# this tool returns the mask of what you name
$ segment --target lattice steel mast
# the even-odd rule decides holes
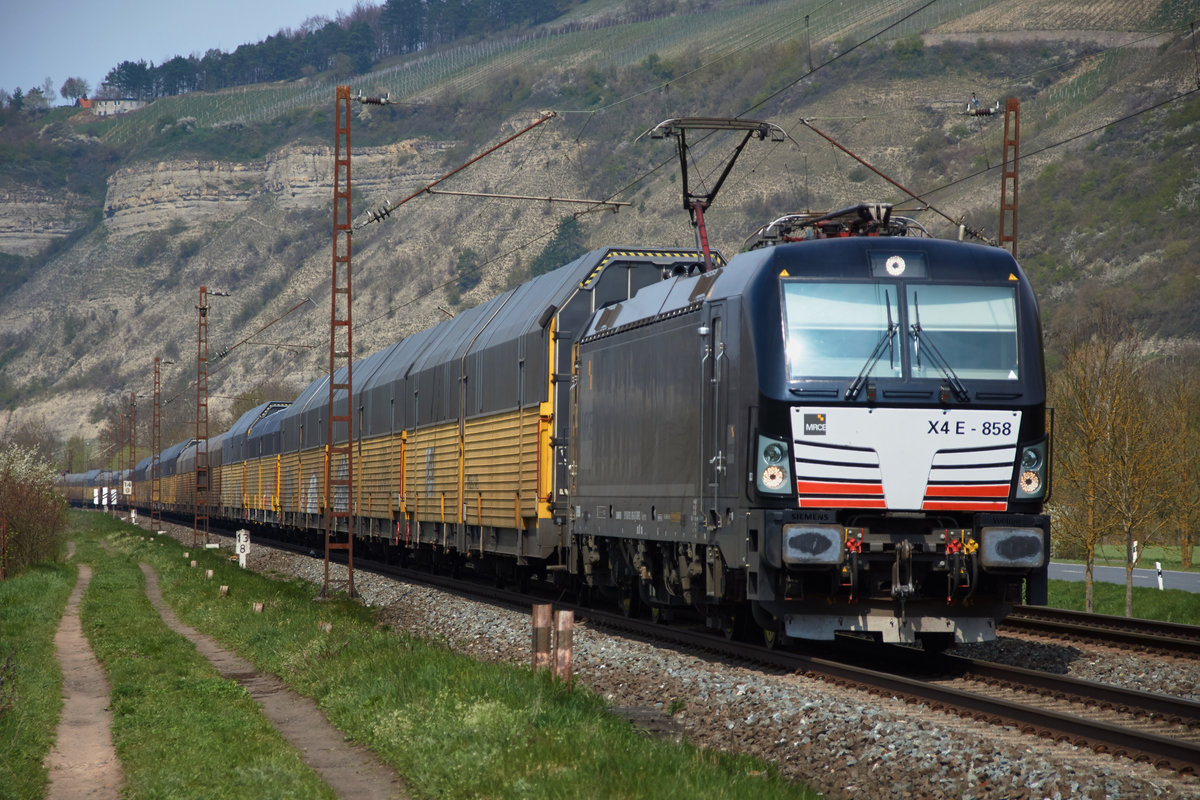
[[[350,86],[338,86],[336,90],[333,227],[329,353],[329,380],[324,491],[325,537],[324,580],[321,597],[330,596],[329,562],[331,550],[345,550],[347,554],[347,595],[357,597],[354,586],[353,555],[354,534],[353,519],[354,440],[352,367],[353,363],[351,257],[352,251]],[[344,522],[347,541],[337,542],[339,525]]]
[[[1015,259],[1017,252],[1018,165],[1019,159],[1019,99],[1013,97],[1006,100],[1003,152],[1001,199],[998,242],[1002,248],[1006,242],[1011,243],[1011,252]]]
[[[136,393],[131,391],[129,398],[129,432],[127,466],[131,490],[127,497],[127,505],[132,510],[135,506],[135,500],[136,482],[133,478],[137,463],[136,454]]]
[[[157,355],[154,359],[153,389],[151,474],[150,487],[150,526],[152,531],[158,530],[162,525],[161,514],[161,388],[160,371],[161,359]]]

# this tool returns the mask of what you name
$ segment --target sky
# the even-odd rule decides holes
[[[5,0],[0,6],[0,90],[39,88],[49,75],[55,94],[69,76],[85,79],[94,92],[111,69],[126,60],[160,64],[175,56],[201,55],[212,47],[230,53],[242,44],[258,42],[284,28],[298,29],[307,18],[319,15],[335,20],[339,11],[350,12],[356,0],[106,0]],[[380,5],[368,0],[365,5]]]

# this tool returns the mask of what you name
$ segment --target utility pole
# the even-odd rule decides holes
[[[347,551],[347,595],[355,597],[353,562],[354,529],[352,521],[353,515],[354,439],[352,366],[353,362],[351,268],[352,239],[351,180],[351,99],[349,86],[337,86],[336,92],[334,171],[333,233],[329,351],[329,384],[324,482],[324,516],[325,538],[324,581],[320,597],[330,597],[329,559],[332,550]],[[345,523],[346,542],[337,542],[340,521]]]
[[[135,505],[135,485],[134,474],[137,465],[136,448],[136,393],[131,391],[129,398],[129,433],[127,466],[131,490],[127,497],[127,506],[132,509]]]
[[[197,386],[195,438],[195,475],[193,548],[209,542],[208,492],[210,487],[210,474],[208,460],[209,419],[208,414],[208,296],[228,296],[228,292],[209,292],[205,286],[199,288],[198,317]]]
[[[169,364],[174,362],[168,361],[162,361],[157,355],[154,360],[153,390],[152,433],[152,457],[150,481],[150,526],[152,531],[157,531],[162,526],[161,511],[161,452],[162,448],[161,429],[161,364]]]
[[[1019,98],[1012,97],[1006,100],[1003,151],[1001,199],[998,242],[1002,248],[1007,241],[1011,246],[1011,253],[1015,259],[1017,252],[1018,167],[1019,157]]]

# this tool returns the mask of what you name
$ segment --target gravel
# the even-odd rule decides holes
[[[930,800],[1063,800],[1067,798],[1200,798],[1200,777],[1189,777],[981,723],[802,676],[732,665],[610,634],[581,623],[574,631],[575,679],[605,697],[615,710],[657,735],[688,739],[699,746],[751,753],[775,764],[785,777],[810,784],[830,798],[920,798]],[[377,608],[384,623],[438,640],[480,659],[528,664],[532,629],[528,614],[497,608],[438,590],[356,571],[354,583],[364,603]],[[1033,639],[1002,637],[995,642],[958,649],[966,654],[1091,680],[1166,692],[1200,700],[1200,666],[1183,660],[1162,660],[1105,649],[1081,649]],[[301,577],[319,585],[324,577],[322,560],[254,547],[247,566],[261,572]],[[344,568],[331,564],[331,578],[345,579]],[[181,540],[190,543],[191,529],[179,528]]]

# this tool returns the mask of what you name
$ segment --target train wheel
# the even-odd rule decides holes
[[[671,614],[670,610],[664,607],[656,606],[652,606],[650,612],[651,620],[657,624],[668,624],[671,620]]]

